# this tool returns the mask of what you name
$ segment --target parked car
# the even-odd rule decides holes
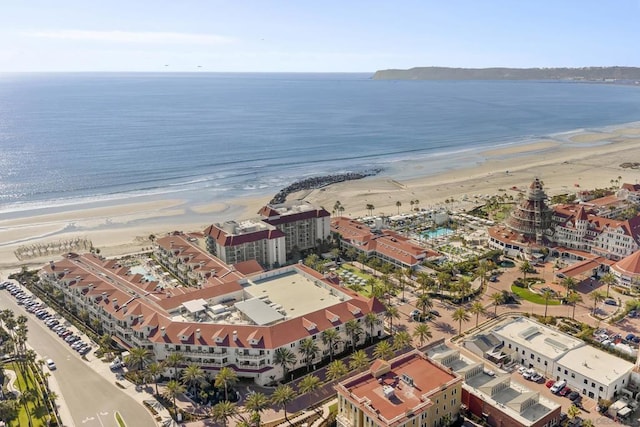
[[[429,313],[434,316],[439,317],[441,316],[439,312],[436,310],[430,310]]]
[[[524,366],[521,366],[518,370],[518,371],[521,375],[525,375],[523,374],[529,369]]]
[[[559,380],[561,381],[557,381],[550,389],[551,392],[555,394],[561,391],[567,384],[567,382],[563,380]]]
[[[568,395],[568,394],[572,392],[572,391],[569,387],[565,387],[557,393],[559,394],[557,395],[563,396],[563,397]]]
[[[608,300],[607,298],[604,302],[606,305],[617,306],[617,302],[614,299],[610,298]]]
[[[632,341],[635,337],[636,336],[632,333],[630,333],[626,335],[625,340],[628,341]]]
[[[528,369],[522,374],[525,379],[529,380],[535,373],[536,375],[536,371],[530,368],[531,369]]]
[[[82,355],[84,355],[88,353],[92,348],[91,346],[87,345],[87,346],[82,347],[77,351]]]
[[[573,402],[574,401],[579,398],[580,398],[580,393],[576,391],[571,391],[571,392],[566,395],[566,396],[569,400]]]
[[[548,380],[545,384],[545,385],[547,388],[551,388],[555,383],[556,381],[552,379]]]
[[[545,379],[544,378],[544,377],[538,373],[537,372],[535,373],[528,379],[534,382],[539,382]]]
[[[493,275],[489,277],[489,281],[492,282],[497,282],[498,280],[497,276]]]

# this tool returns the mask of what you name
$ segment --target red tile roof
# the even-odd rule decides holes
[[[230,247],[263,240],[270,240],[286,236],[283,232],[277,229],[270,230],[268,229],[263,229],[252,232],[250,232],[239,234],[233,234],[226,231],[216,224],[212,224],[204,230],[204,234],[211,237],[220,245],[224,247]]]
[[[640,275],[640,251],[636,251],[636,252],[629,256],[621,260],[612,266],[612,268],[623,274],[630,275]]]

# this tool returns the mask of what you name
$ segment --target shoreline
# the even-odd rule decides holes
[[[429,168],[429,160],[401,160],[378,175],[330,184],[324,187],[290,193],[288,199],[301,198],[330,210],[338,199],[346,209],[342,215],[354,217],[367,215],[366,204],[374,204],[376,214],[394,215],[399,211],[396,202],[401,202],[400,212],[408,212],[411,200],[419,200],[419,208],[445,206],[463,208],[462,198],[466,195],[471,202],[476,195],[511,193],[511,187],[526,188],[536,175],[543,180],[548,195],[575,191],[577,187],[589,189],[609,186],[611,180],[621,176],[623,182],[636,182],[637,171],[619,166],[626,162],[640,162],[640,128],[626,126],[600,133],[589,130],[565,135],[566,143],[547,139],[486,149],[470,155],[469,163],[438,170]],[[14,270],[22,265],[39,266],[60,255],[51,255],[20,261],[13,253],[20,246],[43,244],[86,237],[105,257],[135,252],[150,246],[149,235],[160,235],[172,231],[199,232],[212,223],[256,218],[258,210],[270,201],[279,189],[267,194],[223,201],[217,200],[199,201],[172,193],[159,195],[71,205],[65,208],[58,206],[20,211],[17,215],[0,214],[0,270]],[[446,204],[445,200],[454,201],[454,205]]]

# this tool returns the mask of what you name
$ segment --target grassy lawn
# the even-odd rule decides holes
[[[544,297],[536,293],[531,292],[528,288],[523,288],[513,285],[511,287],[511,291],[519,297],[523,299],[531,302],[537,304],[544,305],[545,301]],[[550,298],[548,301],[548,305],[560,305],[560,301]]]
[[[354,274],[357,278],[364,279],[365,281],[374,276],[366,273],[363,273],[360,269],[350,265],[346,267],[344,266],[342,267],[336,272],[339,273],[342,271],[348,271]],[[371,297],[371,287],[363,285],[361,290],[358,290],[358,293],[366,297]],[[345,280],[345,285],[351,289],[349,282]]]
[[[23,405],[18,405],[19,411],[18,418],[12,421],[9,426],[29,426],[29,415],[31,416],[33,427],[47,426],[48,413],[42,397],[42,393],[39,386],[36,382],[30,370],[22,373],[18,367],[17,363],[14,362],[9,364],[5,365],[5,369],[10,369],[17,373],[17,379],[15,383],[16,387],[22,392],[26,390],[33,390],[36,394],[36,398],[28,402],[27,406],[29,412],[28,416],[26,409]]]

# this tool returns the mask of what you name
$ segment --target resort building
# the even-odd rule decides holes
[[[429,258],[438,257],[438,253],[422,247],[414,243],[408,238],[394,231],[386,229],[372,229],[367,225],[355,220],[344,217],[339,217],[331,219],[331,231],[340,241],[341,248],[345,251],[352,247],[359,253],[363,253],[368,257],[374,257],[400,268],[406,268],[413,269]]]
[[[640,287],[640,251],[636,251],[636,252],[611,266],[610,271],[616,277],[618,285],[630,288],[636,288]]]
[[[548,236],[548,240],[559,246],[577,250],[614,260],[619,260],[631,254],[640,249],[640,215],[625,221],[611,219],[595,215],[583,205],[559,205],[554,208],[553,217],[553,229]]]
[[[286,245],[284,233],[274,226],[258,221],[246,221],[239,223],[235,221],[228,221],[222,224],[214,224],[205,229],[206,243],[208,251],[227,264],[231,265],[250,260],[254,260],[267,269],[281,266],[286,264],[286,256],[285,249]]]
[[[615,195],[620,199],[624,199],[630,201],[636,205],[640,205],[640,184],[636,184],[624,183]]]
[[[506,222],[507,226],[513,231],[522,235],[525,239],[535,241],[539,244],[542,243],[543,236],[545,232],[551,225],[551,211],[546,203],[547,196],[543,189],[542,183],[537,177],[529,186],[525,197],[514,209]]]
[[[511,375],[505,372],[495,372],[481,362],[477,362],[462,356],[459,350],[448,348],[441,342],[431,346],[427,350],[428,357],[450,368],[463,377],[462,392],[462,409],[484,420],[488,425],[495,426],[549,427],[559,424],[561,415],[561,405],[542,397],[539,392],[534,391],[519,383],[511,381]]]
[[[290,370],[312,365],[365,341],[369,335],[380,337],[384,334],[383,325],[384,305],[374,298],[365,298],[340,285],[336,277],[324,276],[300,263],[267,272],[262,271],[257,263],[240,264],[249,274],[227,265],[200,248],[195,237],[175,233],[156,240],[155,256],[183,283],[174,284],[169,280],[155,277],[163,270],[149,262],[133,266],[122,261],[105,259],[95,254],[69,254],[61,260],[45,266],[38,274],[46,291],[58,290],[64,299],[64,304],[78,313],[86,313],[88,322],[108,334],[123,347],[144,347],[152,350],[155,360],[162,361],[173,353],[181,353],[185,358],[184,365],[195,363],[211,374],[226,366],[233,368],[239,377],[250,378],[262,385],[273,383],[284,376],[283,368],[274,361],[277,349],[286,349],[294,353],[296,360]],[[308,338],[318,344],[319,352],[312,360],[306,360],[300,351],[301,344]],[[340,339],[331,343],[323,343],[322,334],[329,329],[337,330]]]
[[[579,391],[587,397],[613,399],[630,380],[630,375],[634,365],[622,359],[591,346],[569,335],[524,317],[514,317],[503,322],[492,328],[488,334],[481,334],[464,342],[465,347],[479,356],[496,359],[507,358],[524,366],[535,369],[547,378],[553,378],[557,380],[566,380],[570,387]],[[482,349],[477,343],[479,341],[498,345]]]
[[[392,426],[397,427],[434,427],[446,426],[458,419],[460,410],[462,378],[452,370],[428,358],[419,351],[415,350],[388,361],[380,360],[373,362],[369,370],[351,377],[341,382],[336,386],[338,401],[337,426],[342,427]]]
[[[330,236],[330,213],[321,207],[316,207],[307,202],[298,200],[279,204],[270,204],[262,207],[258,213],[266,224],[273,226],[285,234],[285,251],[288,259],[292,259],[294,254],[298,251],[305,251],[317,247],[319,242],[327,240]]]
[[[563,204],[554,206],[553,210],[547,208],[544,201],[546,197],[539,181],[535,180],[529,188],[527,198],[515,207],[505,226],[497,226],[489,228],[489,245],[494,248],[503,250],[505,254],[516,257],[536,258],[536,253],[540,253],[542,245],[549,247],[552,255],[581,260],[592,258],[590,255],[618,261],[640,249],[640,215],[627,220],[617,220],[610,218],[629,208],[628,202],[618,200],[614,195],[579,204]]]

